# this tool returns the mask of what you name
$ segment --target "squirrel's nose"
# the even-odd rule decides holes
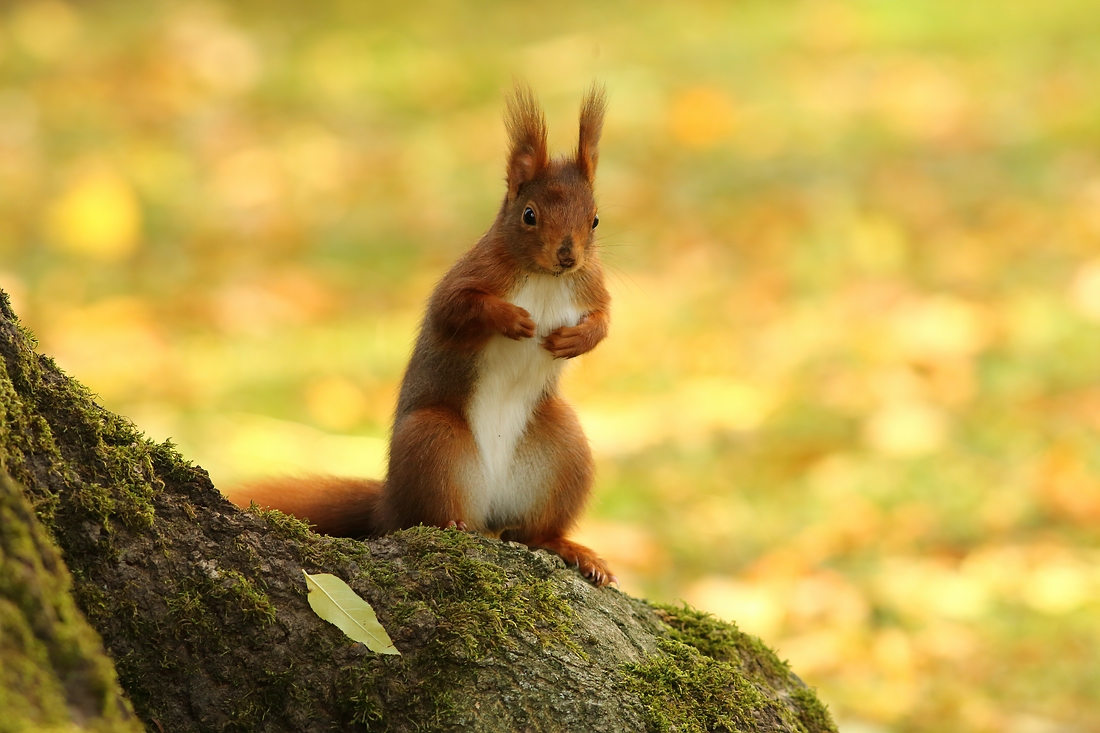
[[[565,238],[558,250],[557,257],[559,265],[564,269],[572,268],[577,263],[573,254],[572,247],[573,243],[571,235]]]

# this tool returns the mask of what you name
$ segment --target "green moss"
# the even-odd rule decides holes
[[[84,722],[90,729],[128,731],[138,728],[127,705],[123,704],[112,665],[104,654],[98,637],[80,614],[70,594],[70,576],[17,486],[0,470],[0,711],[0,731],[67,725],[72,721]]]
[[[395,628],[424,628],[430,637],[422,650],[408,657],[374,656],[364,663],[339,670],[339,696],[346,721],[385,728],[409,725],[416,729],[432,730],[446,727],[456,714],[455,700],[465,694],[472,694],[478,668],[469,662],[518,646],[521,637],[545,646],[558,645],[584,657],[584,653],[571,639],[574,612],[568,602],[561,597],[549,577],[521,580],[509,574],[502,565],[483,558],[487,548],[484,540],[463,532],[429,527],[417,527],[394,533],[391,540],[404,545],[396,558],[383,560],[369,555],[363,547],[356,559],[361,568],[360,582],[383,587],[388,597],[401,599],[388,607],[388,623]]]
[[[382,720],[384,710],[379,692],[380,682],[380,665],[358,665],[341,669],[337,679],[337,698],[340,702],[347,722],[365,725]]]
[[[103,477],[103,484],[110,487],[110,516],[116,517],[130,530],[139,531],[152,526],[154,518],[153,500],[158,492],[163,489],[163,482],[156,474],[153,463],[158,446],[147,439],[130,422],[104,411],[89,401],[82,417],[84,424],[92,427],[97,440],[92,449],[98,474]],[[69,379],[72,400],[79,398],[80,390]],[[110,523],[104,522],[105,529],[111,531]],[[87,491],[91,487],[85,486],[81,491]]]
[[[306,563],[319,568],[342,564],[366,549],[362,544],[354,540],[327,537],[314,533],[306,522],[277,510],[261,508],[253,502],[246,511],[263,521],[265,525],[280,537],[294,543],[302,549]]]
[[[291,665],[279,670],[262,669],[262,681],[239,698],[235,707],[229,711],[229,723],[224,730],[250,733],[267,728],[265,722],[273,712],[293,708],[301,718],[310,719],[314,716],[314,708],[307,693],[294,682],[298,679],[298,671]]]
[[[748,674],[769,685],[787,680],[791,673],[788,664],[778,658],[773,650],[765,645],[759,638],[740,631],[734,623],[723,621],[706,612],[697,610],[686,605],[651,604],[670,629],[669,636],[694,648],[704,655],[719,661],[736,663]]]
[[[48,527],[52,527],[59,504],[57,496],[41,490],[42,482],[31,473],[35,470],[55,476],[71,488],[75,506],[85,511],[110,533],[115,529],[110,519],[115,518],[133,531],[152,526],[154,512],[153,499],[164,486],[154,470],[153,461],[164,449],[145,438],[132,423],[101,408],[87,389],[72,379],[44,378],[43,366],[53,366],[49,359],[35,355],[24,341],[15,345],[25,352],[14,362],[0,361],[0,442],[6,453],[0,460],[16,480],[39,488],[34,498],[36,514]],[[77,455],[63,455],[43,411],[55,415],[55,422],[80,432]],[[86,467],[88,476],[81,479],[67,465]],[[21,394],[33,395],[38,404],[24,404]]]
[[[196,574],[183,579],[169,593],[165,601],[173,621],[171,626],[176,637],[195,650],[212,648],[229,655],[240,642],[237,632],[226,635],[228,629],[240,629],[241,624],[267,626],[275,621],[277,611],[260,584],[236,570],[199,568]],[[227,701],[228,722],[226,730],[250,731],[263,729],[265,719],[274,710],[285,709],[291,700],[296,701],[296,708],[308,707],[308,696],[294,686],[298,676],[291,667],[283,670],[262,669],[263,683],[250,690],[245,691],[233,702]],[[166,648],[159,665],[163,669],[175,669],[179,667],[177,656]],[[148,715],[151,701],[143,698],[139,702]]]
[[[141,619],[134,601],[124,597],[110,597],[94,582],[80,582],[80,573],[78,569],[73,574],[77,581],[73,587],[73,594],[78,604],[90,622],[97,627],[112,622],[122,622],[132,633],[138,633]]]
[[[623,673],[627,684],[641,699],[646,710],[647,729],[656,733],[705,733],[716,730],[733,731],[758,729],[760,720],[782,720],[789,723],[791,715],[779,702],[767,698],[733,665],[707,657],[691,646],[672,639],[658,641],[659,653],[640,663],[624,665]]]
[[[386,657],[373,659],[366,664],[347,667],[339,670],[337,678],[337,698],[346,722],[362,724],[371,729],[387,730],[391,728],[421,730],[439,730],[453,727],[455,712],[455,689],[462,684],[453,668],[443,665],[406,660],[400,658]]]
[[[16,379],[24,383],[32,378],[26,373],[10,374],[5,359],[0,359],[0,448],[0,469],[4,470],[16,481],[25,485],[35,485],[30,469],[31,461],[50,473],[63,473],[64,462],[49,425],[45,419],[25,406],[16,389]],[[56,495],[38,495],[34,499],[34,508],[40,520],[49,527],[59,504]],[[27,352],[16,367],[33,368],[36,363],[33,353]]]
[[[308,523],[290,515],[275,509],[263,509],[253,501],[246,511],[260,519],[280,537],[300,543],[306,543],[310,541],[313,534]]]
[[[560,597],[549,579],[518,582],[510,578],[501,565],[481,559],[476,554],[484,549],[473,536],[465,532],[415,526],[396,535],[408,543],[407,562],[412,565],[412,577],[430,580],[427,591],[430,604],[441,625],[441,645],[462,656],[475,658],[493,647],[515,645],[515,632],[522,631],[532,633],[544,644],[560,644],[583,656],[583,652],[571,641],[573,612],[570,605]]]
[[[137,433],[136,428],[129,424],[119,426],[121,445],[105,440],[100,450],[101,457],[108,474],[116,479],[115,487],[118,498],[116,509],[118,516],[129,529],[138,531],[152,526],[155,513],[153,503],[154,497],[165,486],[157,476],[153,464],[155,445]]]
[[[36,638],[22,610],[15,604],[3,597],[5,589],[0,588],[0,626],[3,630],[0,640],[0,709],[10,721],[23,721],[22,726],[33,720],[38,725],[63,723],[66,719],[66,704],[61,686],[52,670],[44,645]],[[0,721],[0,731],[15,730]]]
[[[394,564],[389,563],[380,563],[370,562],[368,558],[363,574],[364,579],[384,590],[391,590],[399,587],[400,579]]]
[[[212,626],[211,616],[201,593],[192,589],[184,589],[166,598],[166,603],[170,614],[175,620],[174,631],[178,639],[194,633],[203,634],[208,633]]]
[[[837,728],[830,715],[828,709],[811,688],[803,687],[792,691],[791,696],[796,712],[799,721],[808,733],[837,733]]]
[[[641,666],[627,667],[626,676],[641,694],[646,687],[652,717],[651,726],[655,731],[676,730],[684,731],[713,729],[692,727],[704,723],[701,711],[719,710],[725,705],[737,705],[745,703],[727,695],[711,700],[700,694],[696,682],[721,683],[731,690],[740,689],[735,678],[759,690],[789,690],[780,698],[760,698],[766,702],[755,713],[780,718],[789,726],[812,733],[835,733],[836,729],[824,704],[790,671],[789,666],[756,637],[741,632],[734,624],[720,620],[708,613],[683,606],[652,604],[668,627],[669,643],[680,644],[678,649],[662,643],[662,649],[670,658],[654,657]],[[689,649],[700,657],[696,660],[684,649]],[[711,721],[732,730],[726,722]]]
[[[169,611],[177,621],[181,630],[189,629],[201,635],[209,633],[222,622],[231,620],[239,614],[246,622],[265,626],[275,621],[276,609],[266,594],[258,585],[237,570],[220,570],[209,575],[199,573],[180,582],[178,589],[167,597],[166,601]]]
[[[110,531],[110,517],[114,512],[116,504],[113,493],[98,483],[90,483],[73,492],[73,502],[99,521],[106,530]]]
[[[276,610],[265,592],[255,583],[236,570],[230,570],[223,573],[227,581],[216,586],[226,591],[220,597],[233,604],[240,613],[248,620],[263,626],[273,623],[276,617]]]

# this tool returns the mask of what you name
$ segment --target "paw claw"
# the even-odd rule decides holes
[[[585,567],[578,567],[582,575],[596,587],[602,587],[614,583],[618,586],[618,579],[607,570],[597,565],[592,565]],[[602,559],[596,561],[602,563]]]

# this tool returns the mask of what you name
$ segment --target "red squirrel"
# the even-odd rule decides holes
[[[444,276],[431,295],[413,353],[402,382],[389,449],[388,474],[384,481],[335,478],[278,479],[242,487],[229,498],[243,507],[253,501],[310,521],[318,532],[338,536],[376,536],[420,524],[465,529],[555,552],[598,587],[616,581],[606,563],[588,548],[565,538],[587,502],[595,472],[589,446],[575,413],[557,392],[563,361],[589,352],[607,335],[610,300],[592,232],[599,222],[593,188],[606,103],[602,88],[593,86],[581,104],[578,147],[572,157],[548,158],[544,114],[529,88],[518,86],[507,103],[506,123],[509,140],[505,198],[490,229]]]

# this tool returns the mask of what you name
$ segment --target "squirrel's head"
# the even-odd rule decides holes
[[[586,95],[581,105],[578,147],[573,157],[550,159],[547,153],[545,117],[529,87],[518,85],[507,104],[506,121],[510,144],[507,168],[507,194],[494,227],[518,263],[527,271],[558,275],[582,269],[593,253],[594,230],[599,222],[593,190],[599,143],[606,106],[604,90],[594,85]]]

